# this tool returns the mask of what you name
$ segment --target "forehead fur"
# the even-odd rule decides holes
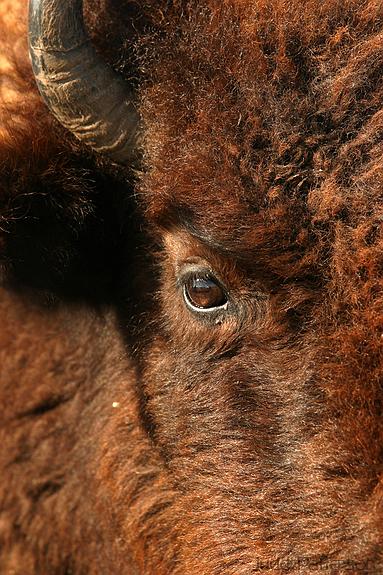
[[[326,259],[337,242],[344,250],[349,241],[371,246],[370,261],[381,221],[383,109],[383,7],[381,2],[360,0],[338,1],[217,1],[176,2],[161,13],[162,19],[142,47],[142,66],[148,80],[142,87],[142,111],[145,124],[146,163],[150,168],[143,178],[142,189],[149,217],[158,225],[167,227],[180,222],[211,245],[252,260],[256,249],[257,263],[266,265],[279,275],[290,277],[310,273]]]

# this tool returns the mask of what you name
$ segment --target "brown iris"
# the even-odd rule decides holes
[[[201,310],[206,310],[223,306],[228,301],[225,293],[221,286],[212,278],[208,276],[197,276],[193,275],[185,282],[185,295],[190,305]]]

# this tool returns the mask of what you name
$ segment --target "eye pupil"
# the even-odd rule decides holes
[[[185,285],[185,293],[190,303],[196,308],[205,309],[213,308],[222,306],[226,303],[227,299],[224,291],[212,278],[195,276],[190,278]]]

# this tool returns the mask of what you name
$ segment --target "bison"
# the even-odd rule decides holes
[[[95,0],[31,0],[28,33],[26,0],[1,0],[0,259],[1,263],[0,394],[0,571],[2,575],[202,575],[383,573],[383,233],[383,4],[377,0]]]

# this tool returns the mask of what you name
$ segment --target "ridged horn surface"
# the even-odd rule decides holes
[[[90,41],[84,25],[82,0],[29,0],[29,46],[33,70],[40,93],[48,106],[59,121],[78,138],[98,152],[108,156],[114,161],[121,164],[128,164],[134,155],[139,118],[134,102],[133,93],[129,86],[97,53]]]

